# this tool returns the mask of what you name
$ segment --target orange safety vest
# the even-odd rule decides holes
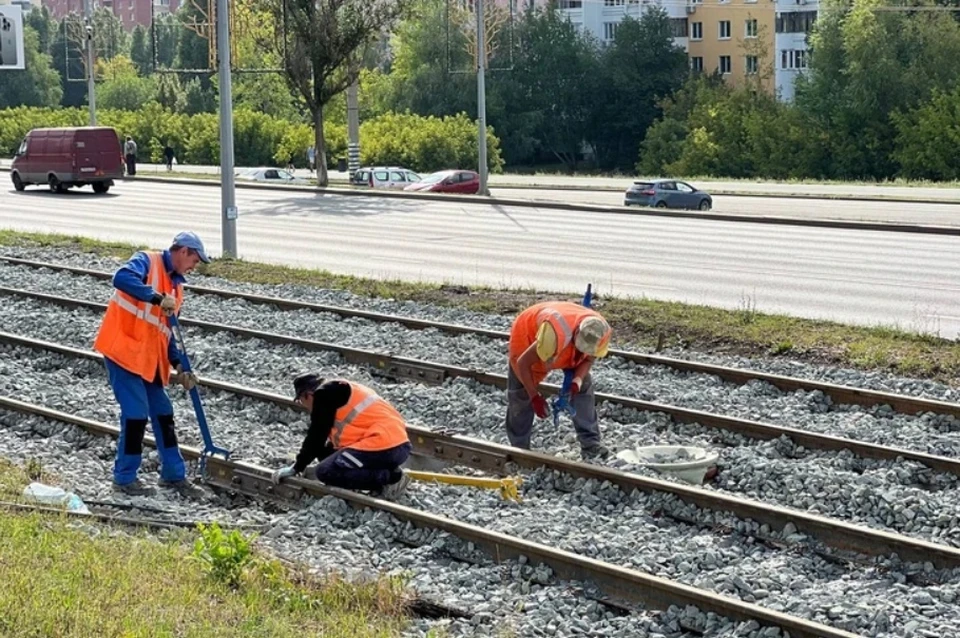
[[[397,410],[368,387],[358,383],[340,380],[350,385],[351,391],[348,403],[336,411],[334,426],[329,435],[329,440],[335,449],[350,448],[362,451],[382,451],[398,446],[409,441],[405,421]]]
[[[164,386],[169,383],[170,365],[168,357],[168,348],[171,331],[160,307],[147,301],[141,301],[119,290],[115,290],[110,300],[93,348],[129,372],[137,374],[147,381],[154,381],[158,372]],[[164,265],[162,253],[149,250],[150,264],[146,282],[155,292],[175,296],[177,314],[182,303],[182,287],[173,283]]]
[[[588,356],[577,350],[574,344],[574,331],[585,318],[592,317],[602,317],[598,312],[575,303],[554,301],[536,304],[521,312],[515,320],[511,328],[509,344],[509,360],[515,374],[519,375],[517,367],[520,356],[536,341],[540,326],[544,323],[549,323],[555,332],[557,339],[557,351],[553,358],[545,362],[538,359],[532,367],[532,374],[535,385],[539,385],[551,370],[576,368]],[[613,331],[608,328],[603,340],[608,341]]]

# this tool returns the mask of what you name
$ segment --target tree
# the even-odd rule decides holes
[[[24,33],[24,70],[10,70],[1,72],[5,86],[0,93],[0,109],[18,106],[31,106],[54,107],[58,106],[62,97],[62,90],[58,73],[53,67],[51,56],[41,51],[39,34],[30,26],[25,24]]]
[[[176,15],[164,14],[155,17],[148,36],[152,33],[153,41],[147,41],[147,51],[152,56],[156,56],[156,67],[165,69],[172,68],[176,61],[178,50],[180,24]],[[151,56],[151,65],[154,61]]]
[[[45,7],[40,7],[29,11],[24,17],[25,25],[30,26],[37,33],[39,40],[39,50],[44,53],[51,53],[51,46],[58,27],[58,22],[51,17],[49,10]]]
[[[671,94],[679,88],[687,74],[687,58],[684,50],[674,44],[669,17],[662,8],[646,9],[639,21],[629,18],[620,23],[613,42],[601,54],[599,92],[595,97],[591,138],[597,154],[598,163],[604,168],[632,169],[646,131],[660,114],[658,101]]]
[[[588,140],[599,74],[596,44],[578,32],[577,28],[553,7],[527,11],[518,30],[518,44],[514,69],[500,78],[491,100],[501,115],[491,118],[491,123],[502,136],[507,156],[512,163],[522,155],[533,159],[541,152],[549,153],[572,169],[576,167],[583,143]]]
[[[913,110],[894,113],[892,118],[897,131],[895,157],[900,167],[900,175],[912,179],[953,180],[960,179],[960,155],[957,151],[960,146],[960,86],[949,93],[937,92],[931,101]]]
[[[131,111],[137,111],[143,108],[147,103],[156,99],[156,86],[152,78],[139,77],[134,63],[125,56],[117,56],[110,60],[102,60],[98,62],[97,76],[102,79],[97,88],[97,102],[98,108]]]
[[[68,16],[60,24],[52,38],[50,50],[54,68],[59,74],[61,82],[61,102],[63,106],[74,107],[82,105],[86,97],[85,66],[83,59],[83,50],[73,38],[69,37],[70,25],[69,19],[77,20],[76,16]]]
[[[890,115],[899,110],[906,111],[929,99],[935,90],[950,91],[958,82],[955,62],[960,56],[960,25],[949,12],[880,10],[880,0],[854,0],[852,7],[844,0],[830,0],[821,4],[821,13],[811,40],[812,50],[810,71],[797,85],[797,104],[814,118],[815,129],[828,132],[829,162],[825,172],[835,177],[884,179],[896,174],[897,164],[893,157],[895,134]],[[918,0],[918,7],[933,6],[932,0]]]
[[[146,76],[152,73],[153,68],[152,51],[149,40],[147,30],[138,24],[134,29],[131,37],[130,54],[130,58],[135,66],[138,73],[142,76]]]
[[[286,79],[292,90],[301,95],[312,116],[316,139],[318,183],[323,187],[328,184],[324,130],[324,106],[357,80],[360,72],[360,62],[376,38],[393,26],[411,4],[411,0],[261,0],[263,7],[270,10],[278,27],[275,37],[270,41],[274,51],[283,62]],[[278,28],[285,24],[286,32]]]

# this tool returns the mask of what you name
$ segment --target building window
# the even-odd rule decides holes
[[[622,6],[625,4],[625,0],[604,0],[604,6],[610,7],[615,6]]]
[[[695,22],[691,24],[691,40],[702,40],[703,36],[703,22]]]
[[[749,19],[745,21],[745,38],[756,38],[758,34],[758,23],[756,19]]]
[[[604,31],[603,32],[605,41],[611,41],[615,39],[616,33],[619,23],[613,22],[607,22],[603,24]]]
[[[699,56],[694,56],[696,57],[691,57],[690,62],[691,70],[699,73],[703,71],[703,58]]]
[[[746,58],[746,74],[758,74],[758,56],[748,55]]]
[[[731,35],[731,25],[730,21],[719,21],[719,39],[730,39]]]
[[[719,72],[722,74],[727,74],[731,73],[732,69],[731,56],[719,56]]]
[[[559,7],[561,9],[582,9],[582,0],[560,0]]]
[[[808,61],[807,56],[807,51],[800,49],[788,49],[786,50],[781,50],[781,69],[787,70],[806,69]]]
[[[817,17],[817,11],[801,11],[779,14],[776,18],[775,28],[777,33],[811,33]]]
[[[671,18],[670,21],[671,36],[675,38],[683,38],[688,37],[688,22],[686,18]]]

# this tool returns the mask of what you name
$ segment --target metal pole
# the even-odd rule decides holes
[[[489,194],[487,186],[487,175],[488,171],[487,162],[486,116],[485,107],[485,27],[483,7],[483,0],[475,0],[477,25],[477,95],[478,111],[478,162],[479,184],[478,194],[485,195]]]
[[[221,200],[222,218],[222,256],[234,258],[238,257],[236,221],[238,214],[235,199],[234,166],[234,150],[232,116],[232,80],[231,73],[229,19],[229,0],[217,0],[216,10],[217,24],[217,50],[219,63],[220,131]]]
[[[349,177],[352,179],[355,173],[360,167],[359,113],[358,96],[358,88],[359,82],[357,81],[348,87],[347,92],[347,114],[348,136],[348,167]]]
[[[87,64],[88,103],[89,111],[89,126],[96,126],[96,104],[95,81],[95,52],[93,27],[92,4],[93,0],[84,0],[85,27]]]

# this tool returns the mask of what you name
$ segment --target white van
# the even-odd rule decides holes
[[[351,180],[351,184],[358,186],[364,186],[374,188],[386,188],[402,190],[407,186],[421,180],[420,175],[408,169],[400,167],[366,167],[357,170]]]

